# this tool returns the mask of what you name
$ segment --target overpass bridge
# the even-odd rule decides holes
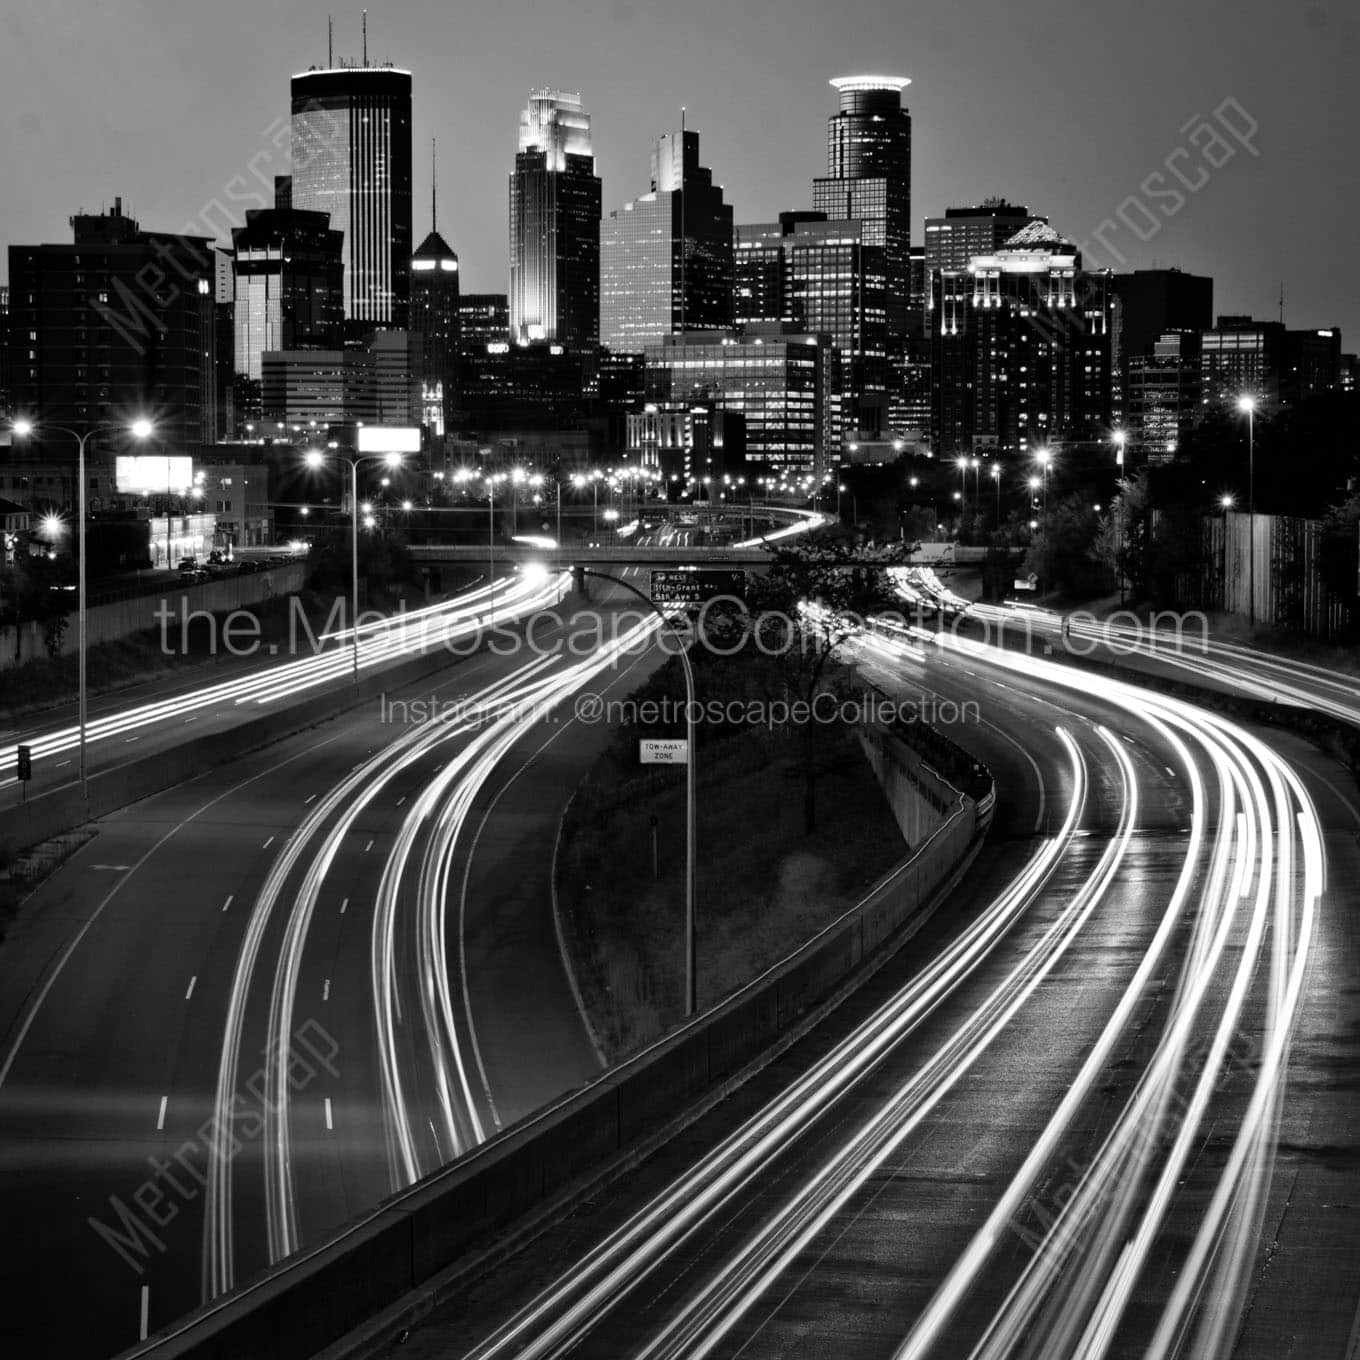
[[[773,548],[764,546],[685,546],[667,547],[639,546],[623,543],[601,546],[566,545],[559,549],[512,542],[495,544],[494,554],[497,564],[536,562],[546,565],[619,566],[684,566],[692,564],[761,567],[769,565]],[[413,562],[421,567],[463,563],[486,565],[489,557],[488,545],[425,545],[410,545],[408,552]]]

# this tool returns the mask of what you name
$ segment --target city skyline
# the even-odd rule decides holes
[[[1339,325],[1348,338],[1360,325],[1354,262],[1344,240],[1356,187],[1329,167],[1344,164],[1339,101],[1356,98],[1342,77],[1358,51],[1355,26],[1335,4],[1301,10],[1263,51],[1259,25],[1272,10],[1249,6],[1208,5],[1190,15],[1156,4],[1133,26],[1091,30],[1074,5],[1056,4],[1020,22],[987,3],[960,17],[932,9],[913,28],[877,5],[854,5],[839,25],[804,4],[789,9],[793,37],[758,23],[759,6],[731,16],[731,37],[701,60],[690,38],[667,43],[669,16],[648,19],[654,42],[675,56],[664,72],[642,71],[619,53],[645,54],[627,5],[585,5],[571,31],[541,51],[518,27],[529,11],[515,4],[461,21],[456,41],[430,8],[373,9],[369,17],[369,57],[414,70],[414,139],[440,136],[440,175],[447,185],[443,232],[461,258],[468,291],[503,291],[507,283],[504,213],[505,128],[540,84],[580,90],[595,122],[595,150],[606,215],[635,193],[628,171],[684,104],[739,223],[772,219],[779,211],[811,206],[808,181],[822,169],[825,121],[836,100],[826,81],[847,71],[893,69],[911,77],[905,100],[916,126],[912,232],[919,246],[924,218],[996,193],[1027,204],[1085,248],[1088,266],[1121,269],[1169,264],[1216,277],[1218,310],[1275,319],[1282,283],[1289,325]],[[268,192],[261,180],[287,171],[287,79],[326,58],[326,12],[307,5],[278,19],[267,59],[253,58],[232,82],[211,79],[232,60],[232,35],[222,54],[178,48],[176,19],[151,3],[108,33],[104,83],[93,77],[105,123],[91,131],[88,100],[59,56],[62,24],[104,23],[73,4],[37,40],[21,15],[10,16],[6,80],[27,112],[0,139],[0,162],[16,191],[0,211],[0,231],[8,241],[66,239],[65,219],[121,195],[143,222],[157,230],[212,229],[219,238]],[[164,78],[198,101],[169,126],[124,79],[135,59],[161,61],[175,52]],[[1208,164],[1199,152],[1218,107],[1244,135]],[[336,56],[359,55],[359,15],[336,15]],[[1175,207],[1169,157],[1201,185]],[[42,114],[36,83],[73,96]],[[428,218],[428,186],[417,176],[413,216]],[[1046,39],[1063,58],[1056,68],[1033,62]],[[472,52],[457,80],[444,80],[449,58]],[[1302,210],[1325,192],[1335,211]]]

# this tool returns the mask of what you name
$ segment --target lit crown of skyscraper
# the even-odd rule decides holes
[[[591,139],[590,116],[583,108],[580,93],[569,93],[545,88],[533,92],[525,109],[521,112],[518,148],[521,152],[536,150],[546,153],[548,170],[563,170],[568,155],[593,156]]]

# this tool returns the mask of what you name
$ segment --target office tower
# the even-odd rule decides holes
[[[1201,332],[1172,329],[1156,339],[1150,351],[1128,355],[1123,420],[1132,456],[1150,462],[1163,462],[1173,459],[1182,440],[1199,416],[1202,384],[1201,363]]]
[[[652,153],[651,190],[603,219],[600,235],[600,341],[615,351],[640,352],[673,332],[730,328],[733,317],[733,213],[708,169],[699,163],[699,132],[685,131],[660,137]]]
[[[509,342],[503,339],[464,352],[460,359],[460,424],[483,435],[502,434],[508,431],[537,431],[579,428],[586,417],[589,352],[550,341]]]
[[[509,323],[508,297],[504,294],[489,293],[471,294],[460,294],[458,302],[458,330],[460,351],[473,352],[490,344],[507,340]]]
[[[828,119],[827,175],[814,181],[813,207],[831,219],[859,219],[865,223],[864,245],[883,248],[889,302],[888,329],[891,340],[907,335],[909,327],[911,200],[911,115],[902,105],[902,92],[911,80],[900,76],[859,75],[834,78],[830,83],[839,95],[839,110]]]
[[[595,173],[589,114],[583,109],[579,95],[541,89],[532,94],[520,117],[518,150],[509,184],[510,333],[517,342],[547,339],[575,345],[594,344],[599,333],[599,240],[601,209],[601,181]]]
[[[12,409],[10,369],[9,312],[9,285],[0,285],[0,414],[8,414]]]
[[[1217,319],[1217,325],[1201,332],[1202,407],[1228,405],[1244,394],[1251,394],[1261,403],[1272,405],[1280,401],[1285,357],[1285,326],[1279,322],[1258,322],[1247,316],[1225,314]]]
[[[718,501],[725,493],[720,489],[725,478],[745,477],[753,473],[746,460],[746,424],[744,416],[736,410],[719,410],[705,404],[647,402],[641,411],[627,414],[625,462],[661,473],[669,500],[687,494]]]
[[[973,258],[993,253],[1010,238],[1033,222],[1047,222],[1047,218],[1032,216],[1026,206],[1012,204],[1001,198],[988,198],[978,205],[947,208],[943,217],[927,218],[925,222],[923,253],[923,300],[926,312],[926,330],[930,329],[929,306],[933,276],[941,270],[964,271]]]
[[[338,348],[343,343],[344,327],[342,232],[333,228],[328,214],[276,205],[273,209],[247,210],[245,225],[232,230],[234,287],[234,360],[236,373],[254,381],[261,379],[261,355],[266,351]]]
[[[370,65],[365,63],[310,70],[292,78],[292,156],[291,199],[294,209],[329,213],[331,227],[343,233],[343,296],[347,336],[354,338],[377,327],[403,328],[407,320],[412,242],[411,74],[389,65]]]
[[[1286,330],[1281,381],[1281,400],[1287,404],[1294,404],[1325,393],[1342,390],[1342,333],[1338,327]]]
[[[646,348],[647,400],[658,403],[705,405],[744,416],[747,460],[765,465],[771,473],[819,477],[836,459],[841,434],[836,398],[838,356],[826,336],[797,333],[779,324],[750,324],[741,331],[694,331],[668,336]]]
[[[420,338],[411,332],[386,330],[370,333],[360,343],[341,350],[266,351],[262,357],[262,413],[265,426],[303,429],[363,423],[404,426],[420,425],[422,413],[420,378],[422,351]]]
[[[432,180],[432,230],[417,249],[412,258],[410,330],[420,338],[423,423],[436,435],[444,435],[452,426],[456,400],[456,362],[459,339],[460,282],[458,256],[439,233],[437,222],[437,184]]]
[[[931,343],[932,424],[936,456],[971,453],[980,446],[1016,455],[1062,440],[1098,443],[1108,440],[1111,413],[1113,302],[1109,272],[1083,272],[1079,251],[1045,223],[1033,222],[995,251],[972,259],[966,271],[941,270],[934,276],[932,303],[935,319]]]
[[[1115,419],[1123,421],[1129,412],[1133,360],[1150,358],[1163,336],[1173,332],[1200,334],[1213,324],[1213,279],[1172,269],[1148,269],[1113,275],[1112,286],[1118,303],[1115,339],[1116,368]]]
[[[49,424],[81,428],[148,415],[155,420],[158,444],[183,447],[213,443],[217,436],[215,295],[217,266],[211,241],[199,237],[142,231],[116,198],[112,211],[72,217],[73,243],[9,247],[11,313],[10,356],[14,409]],[[70,448],[65,438],[55,447]]]
[[[888,294],[884,248],[867,244],[868,226],[861,220],[826,220],[821,213],[782,213],[778,223],[737,227],[734,253],[737,303],[740,320],[788,324],[797,331],[829,335],[839,355],[842,425],[847,432],[886,430],[889,382]]]

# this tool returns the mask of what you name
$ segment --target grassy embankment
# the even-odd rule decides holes
[[[804,835],[802,734],[750,728],[699,739],[697,924],[698,996],[700,1009],[723,998],[793,951],[854,903],[906,853],[905,843],[857,740],[847,731],[829,727],[818,737],[816,829]],[[682,1016],[684,965],[685,784],[683,770],[638,765],[636,729],[624,729],[580,786],[564,820],[557,865],[559,908],[591,1024],[610,1062],[627,1055],[672,1028]],[[652,817],[657,818],[657,865],[653,865]],[[667,688],[664,674],[639,693]]]

